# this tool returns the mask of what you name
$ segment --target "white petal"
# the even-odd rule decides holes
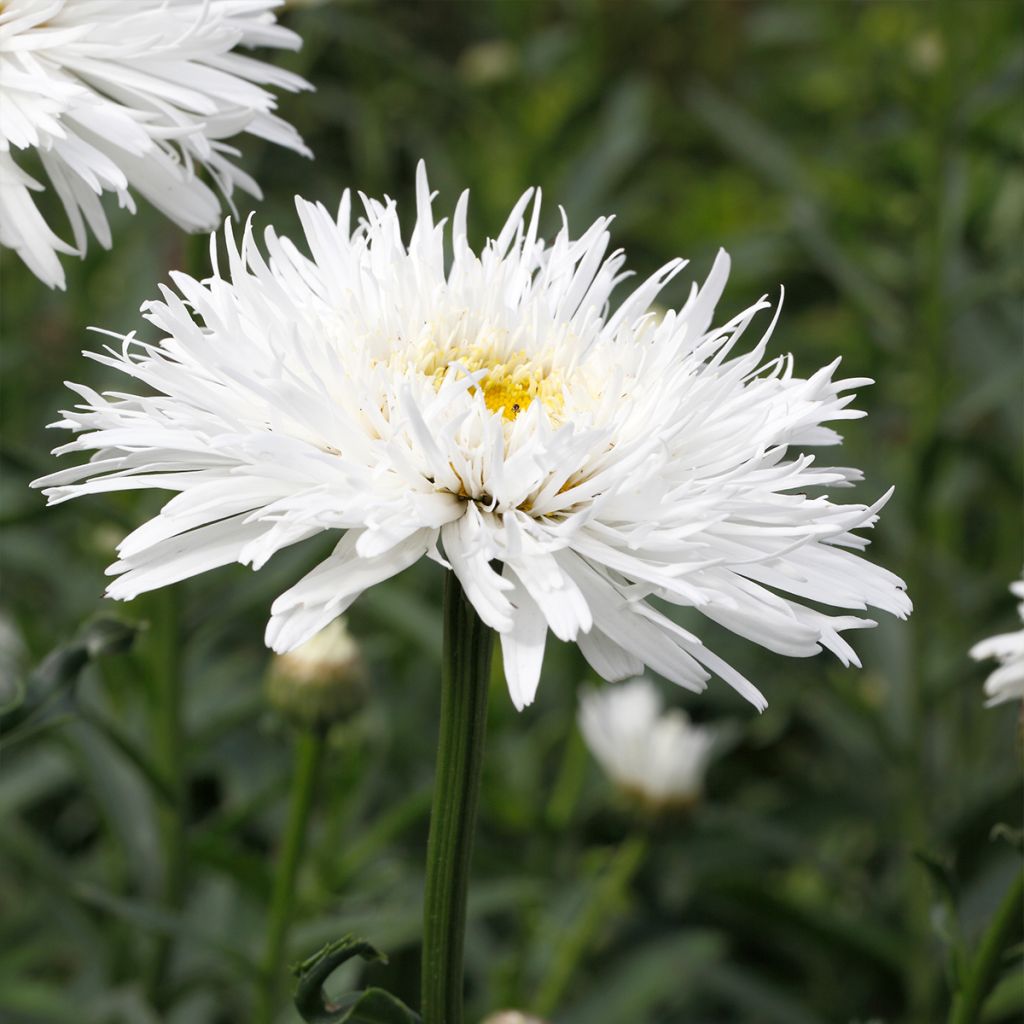
[[[467,502],[465,514],[459,519],[442,527],[441,536],[445,553],[468,599],[484,623],[499,632],[505,632],[513,626],[513,607],[506,594],[514,586],[491,567],[491,563],[498,554],[490,542],[489,532],[475,503]]]
[[[601,677],[610,682],[615,682],[640,674],[644,667],[644,662],[610,640],[600,629],[593,627],[588,632],[579,634],[577,642],[581,652],[589,664]]]
[[[501,634],[500,639],[505,677],[513,703],[517,710],[521,710],[533,702],[540,678],[548,626],[544,616],[521,584],[510,575],[506,566],[505,576],[514,584],[509,596],[515,608],[511,629]]]
[[[120,574],[107,588],[107,596],[120,600],[129,600],[140,594],[202,573],[238,560],[239,553],[245,545],[268,527],[263,523],[244,523],[244,515],[231,518],[195,529],[152,545],[136,557],[126,558],[112,564],[107,571],[110,575]]]
[[[344,535],[332,554],[287,591],[276,599],[271,608],[271,619],[266,630],[266,644],[279,653],[287,652],[307,640],[338,615],[342,614],[364,590],[395,575],[417,561],[434,541],[435,531],[422,530],[404,540],[389,551],[374,558],[361,558],[356,551],[360,530],[350,530]]]

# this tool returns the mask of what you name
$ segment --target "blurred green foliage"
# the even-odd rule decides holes
[[[1006,587],[1024,562],[1021,527],[1024,46],[1019,4],[998,2],[454,2],[296,3],[284,16],[306,43],[288,62],[318,89],[280,104],[318,155],[314,163],[247,139],[245,160],[267,192],[255,220],[297,235],[293,193],[335,205],[343,186],[408,200],[416,158],[425,157],[443,209],[471,187],[471,230],[484,239],[527,185],[544,187],[550,233],[562,204],[577,231],[597,214],[615,212],[614,239],[640,275],[681,253],[701,279],[719,245],[735,259],[722,311],[738,310],[785,283],[787,305],[775,340],[807,373],[841,354],[846,374],[877,380],[859,399],[871,416],[848,427],[845,460],[866,470],[865,500],[896,484],[870,553],[908,579],[915,616],[856,638],[866,668],[846,671],[824,657],[791,662],[699,625],[772,702],[760,718],[722,683],[702,695],[670,694],[698,719],[732,720],[738,741],[711,772],[708,799],[689,819],[652,834],[629,881],[608,883],[634,827],[574,735],[575,685],[588,674],[575,650],[552,641],[536,706],[516,715],[495,675],[467,946],[471,1019],[503,1006],[536,1007],[560,971],[556,1024],[933,1022],[944,1019],[957,943],[975,944],[1017,866],[1018,851],[990,831],[998,822],[1021,825],[1020,739],[1014,707],[985,710],[971,643],[1017,623]],[[64,378],[111,386],[103,368],[80,357],[90,323],[125,332],[142,326],[137,309],[174,267],[204,268],[205,241],[188,241],[148,207],[133,218],[112,210],[115,247],[69,267],[68,293],[50,293],[3,251],[2,432],[3,698],[30,701],[5,741],[0,777],[0,1018],[6,1024],[246,1024],[250,1019],[276,846],[284,824],[294,737],[264,704],[262,629],[273,597],[324,552],[315,541],[282,554],[259,575],[234,566],[115,610],[140,631],[130,650],[83,649],[117,539],[158,507],[158,494],[104,495],[45,511],[27,482],[51,468],[45,425],[69,399]],[[347,964],[332,985],[382,984],[415,1006],[421,886],[437,713],[441,576],[423,565],[360,599],[349,618],[373,671],[369,709],[330,735],[288,949],[293,961],[352,931],[390,953],[389,966]],[[161,687],[183,687],[183,772],[176,792],[158,736]],[[34,705],[32,668],[57,664],[77,642],[78,659],[54,706]],[[1019,1020],[1024,997],[1019,964],[1008,961],[985,1020]],[[680,278],[662,298],[675,305],[689,284]],[[564,961],[574,943],[584,950],[577,970]]]

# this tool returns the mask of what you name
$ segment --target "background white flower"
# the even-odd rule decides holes
[[[258,197],[258,184],[232,162],[240,152],[225,140],[243,131],[310,156],[296,130],[273,113],[277,101],[264,85],[292,91],[310,88],[300,77],[233,50],[237,47],[299,48],[297,35],[276,24],[272,11],[282,0],[1,0],[0,5],[0,243],[15,250],[35,274],[51,287],[64,287],[64,274],[57,253],[85,255],[88,230],[108,249],[112,238],[101,200],[103,192],[115,192],[121,206],[134,210],[133,189],[186,230],[212,230],[220,217],[219,197],[195,172],[202,166],[229,202],[235,186]],[[32,167],[23,162],[35,155],[68,214],[74,245],[61,239],[37,208],[31,193],[45,189]]]
[[[662,699],[653,682],[644,677],[630,681],[584,692],[580,699],[578,724],[587,746],[613,783],[631,797],[653,810],[689,806],[702,794],[705,775],[718,737],[714,729],[692,724],[684,711],[674,708],[664,712]]]
[[[483,1020],[480,1024],[546,1024],[541,1018],[514,1010],[508,1010],[498,1012],[490,1015]]]
[[[1015,632],[993,636],[974,645],[969,652],[974,660],[996,659],[1001,663],[986,679],[984,690],[989,699],[986,705],[991,706],[1011,700],[1024,700],[1024,629]],[[1011,583],[1009,591],[1022,600],[1017,609],[1024,622],[1024,579]]]
[[[836,504],[827,493],[858,478],[857,470],[819,466],[803,448],[840,443],[825,421],[857,417],[846,392],[866,381],[831,379],[839,360],[804,380],[794,375],[791,357],[765,357],[770,331],[748,351],[737,354],[738,341],[764,299],[718,328],[709,327],[730,266],[721,252],[704,286],[656,324],[646,311],[661,287],[685,265],[673,260],[610,310],[609,295],[622,278],[623,253],[608,254],[608,218],[573,239],[565,225],[549,246],[538,238],[539,202],[524,194],[497,238],[476,255],[466,242],[466,194],[454,210],[450,262],[422,166],[417,180],[417,220],[409,245],[403,245],[395,203],[363,199],[365,218],[353,231],[347,191],[336,219],[320,206],[297,202],[312,259],[268,229],[265,260],[247,227],[241,247],[226,233],[227,266],[202,283],[182,273],[142,310],[164,339],[152,345],[130,335],[93,357],[137,380],[145,393],[135,396],[70,385],[84,401],[56,425],[80,435],[56,452],[94,451],[92,461],[37,481],[53,503],[87,493],[154,486],[178,492],[157,516],[124,539],[108,595],[124,599],[231,562],[261,567],[276,551],[326,530],[345,530],[333,554],[274,602],[266,639],[279,652],[295,647],[344,611],[362,591],[427,556],[451,566],[481,618],[500,633],[507,682],[517,708],[533,701],[548,631],[577,645],[598,674],[613,680],[637,675],[646,666],[698,692],[714,671],[760,708],[767,702],[753,685],[647,599],[688,607],[779,654],[808,657],[826,646],[845,663],[858,661],[840,631],[874,624],[863,617],[827,614],[803,601],[859,610],[870,604],[904,617],[911,607],[899,578],[859,557],[867,542],[851,531],[874,524],[880,505]]]

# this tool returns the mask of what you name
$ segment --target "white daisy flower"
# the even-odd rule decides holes
[[[993,636],[974,645],[969,652],[971,657],[976,660],[997,659],[1000,664],[988,677],[985,683],[984,690],[989,699],[986,705],[991,706],[1012,700],[1024,700],[1024,628],[1015,632]],[[1019,617],[1024,621],[1024,579],[1011,584],[1009,590],[1022,601],[1018,606]]]
[[[220,218],[220,198],[195,173],[202,166],[229,202],[235,186],[259,198],[257,183],[232,162],[240,152],[226,140],[242,131],[311,156],[295,129],[273,113],[277,101],[264,85],[294,91],[310,88],[302,78],[233,50],[237,47],[299,48],[300,37],[276,24],[272,10],[279,0],[0,0],[0,244],[15,250],[33,272],[50,287],[64,287],[64,274],[57,253],[85,255],[89,230],[106,249],[112,238],[101,200],[103,192],[116,192],[120,205],[134,211],[134,190],[187,231],[212,230]],[[46,188],[25,158],[36,157],[69,217],[74,245],[64,242],[44,220],[31,195]]]
[[[614,785],[649,809],[658,810],[691,806],[702,794],[705,775],[718,737],[714,729],[691,724],[688,715],[680,709],[663,710],[663,702],[655,685],[645,677],[602,689],[592,689],[582,695],[578,713],[578,725],[588,747]]]
[[[80,435],[56,452],[93,451],[92,461],[38,480],[53,503],[92,492],[157,487],[178,492],[156,517],[123,540],[107,594],[121,600],[237,560],[258,569],[278,550],[324,531],[344,531],[331,556],[273,602],[266,640],[278,652],[294,648],[346,610],[362,591],[428,556],[451,568],[481,619],[500,634],[508,686],[519,709],[533,701],[548,631],[577,645],[595,670],[610,681],[638,675],[644,666],[699,692],[713,671],[761,709],[767,703],[755,687],[705,646],[691,622],[684,628],[649,599],[693,610],[781,655],[809,656],[826,646],[845,663],[858,661],[840,632],[874,624],[864,617],[828,614],[804,601],[860,610],[870,604],[903,617],[911,607],[899,578],[859,557],[867,541],[851,531],[872,525],[887,495],[871,506],[833,502],[828,492],[860,477],[854,469],[821,467],[803,448],[840,443],[825,421],[853,418],[848,391],[866,380],[832,380],[838,361],[803,380],[787,355],[765,360],[769,332],[748,351],[736,353],[739,340],[764,299],[718,328],[709,326],[730,266],[721,252],[704,286],[657,322],[646,313],[656,294],[685,264],[674,259],[610,310],[610,292],[624,279],[622,252],[608,254],[608,218],[574,239],[565,225],[549,246],[538,238],[539,196],[523,195],[497,238],[476,255],[466,240],[467,194],[454,210],[449,258],[422,165],[417,178],[417,221],[408,246],[402,241],[396,204],[361,197],[366,216],[353,230],[348,192],[335,219],[321,206],[297,202],[311,257],[268,229],[263,256],[247,226],[241,246],[226,232],[227,265],[202,282],[180,273],[142,311],[163,337],[155,345],[128,335],[93,358],[138,380],[142,394],[105,393],[70,384],[84,401],[55,425]]]

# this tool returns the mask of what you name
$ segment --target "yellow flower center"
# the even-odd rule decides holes
[[[492,412],[501,412],[504,419],[511,421],[527,410],[535,399],[539,399],[551,413],[560,411],[562,403],[561,389],[551,375],[542,368],[531,362],[525,352],[517,351],[508,356],[504,361],[494,361],[476,356],[457,360],[471,373],[485,368],[486,374],[479,382],[478,386],[483,395],[486,407]]]
[[[556,416],[562,410],[563,400],[560,374],[533,360],[522,349],[500,357],[490,348],[478,345],[467,349],[432,349],[421,362],[418,368],[433,379],[437,389],[453,365],[461,376],[487,371],[470,390],[471,393],[481,392],[488,410],[495,413],[500,412],[505,420],[513,421],[536,400],[540,400],[550,415]]]

